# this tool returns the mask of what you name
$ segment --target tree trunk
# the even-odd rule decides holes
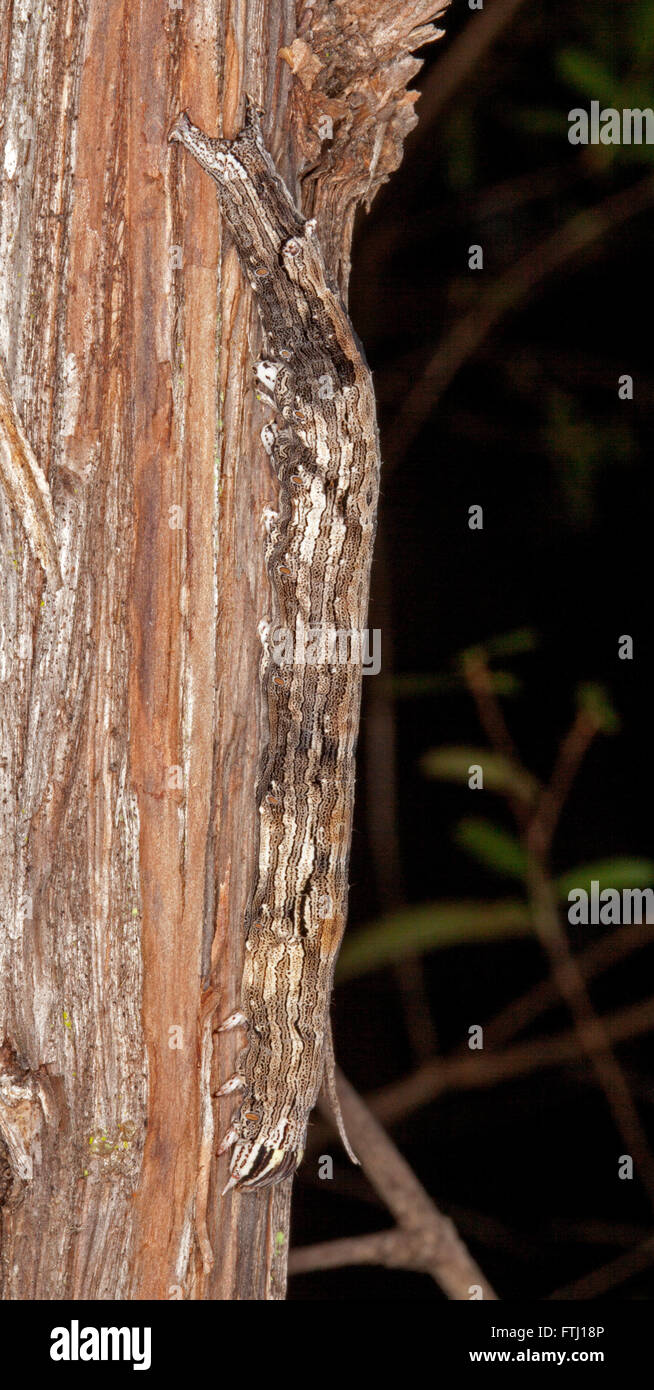
[[[259,746],[259,621],[269,606],[260,514],[275,499],[275,484],[258,437],[263,419],[250,384],[258,330],[250,292],[220,222],[214,188],[201,170],[166,143],[170,124],[183,107],[202,128],[231,137],[240,128],[246,91],[262,106],[268,147],[305,213],[315,216],[330,269],[346,293],[354,212],[400,162],[403,136],[416,120],[406,85],[419,66],[410,51],[438,34],[427,23],[445,4],[406,0],[319,1],[296,16],[291,0],[245,0],[233,7],[154,0],[69,0],[55,7],[6,6],[0,24],[0,70],[4,83],[0,201],[0,352],[18,416],[50,487],[61,581],[46,582],[19,490],[0,497],[2,555],[1,702],[0,1267],[2,1299],[272,1299],[285,1296],[290,1181],[263,1193],[219,1198],[228,1164],[215,1153],[233,1106],[210,1095],[234,1067],[234,1034],[216,1036],[216,1023],[239,1004],[244,913],[255,862],[257,819],[254,792]]]

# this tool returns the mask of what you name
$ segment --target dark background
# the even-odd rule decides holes
[[[652,245],[654,146],[572,146],[567,139],[569,109],[596,101],[617,107],[653,105],[654,3],[646,2],[547,5],[524,0],[439,107],[439,97],[482,14],[455,0],[442,21],[447,37],[424,52],[418,127],[407,142],[404,162],[358,226],[350,290],[351,312],[375,375],[384,462],[371,624],[382,629],[382,675],[365,681],[347,940],[402,904],[526,897],[526,891],[456,843],[457,823],[471,815],[515,833],[510,810],[501,796],[426,777],[421,760],[430,749],[448,744],[488,746],[456,657],[465,648],[517,633],[493,665],[513,681],[503,711],[526,766],[546,781],[586,682],[596,683],[619,728],[594,739],[566,801],[551,851],[554,875],[594,861],[643,860],[631,886],[645,888],[651,855],[651,569]],[[500,1084],[448,1093],[395,1123],[391,1135],[441,1210],[450,1216],[503,1299],[574,1293],[574,1282],[648,1239],[653,1209],[642,1182],[618,1180],[618,1156],[626,1151],[592,1067],[581,1053],[573,1065],[535,1069]],[[426,1056],[460,1047],[471,1024],[485,1023],[549,972],[537,938],[511,939],[407,951],[403,963],[379,965],[337,987],[333,1009],[337,1054],[344,1072],[364,1096],[410,1074]],[[296,1246],[389,1227],[392,1218],[333,1141],[334,1179],[320,1182],[311,1150],[297,1178],[292,1236]],[[423,417],[398,440],[402,404],[452,330],[515,278],[531,256],[531,278],[476,346],[472,343],[441,393],[425,382]],[[428,1276],[364,1267],[294,1277],[291,1299],[443,1298]],[[594,1008],[602,1016],[648,996],[654,948],[646,943],[589,983]],[[654,1092],[650,1036],[622,1041],[615,1049],[654,1149]],[[654,1291],[654,1270],[646,1264],[599,1295],[611,1299],[648,1299]],[[518,1036],[534,1041],[571,1028],[569,1010],[557,1003]],[[567,246],[583,209],[596,219],[594,240],[575,255]],[[569,928],[564,908],[561,917],[575,952],[611,927]],[[555,237],[561,260],[552,272],[538,249]],[[618,400],[618,377],[633,375],[634,401]],[[468,269],[468,246],[483,245],[484,270]],[[468,507],[483,505],[484,531],[468,529]],[[618,637],[633,636],[634,660],[618,660]],[[415,675],[439,678],[416,694]],[[394,833],[383,823],[390,806]]]

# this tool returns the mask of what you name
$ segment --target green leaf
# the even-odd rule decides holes
[[[579,888],[590,892],[591,879],[599,881],[600,889],[611,887],[620,891],[624,888],[641,887],[654,884],[654,860],[618,856],[581,865],[560,875],[556,881],[557,892],[561,900],[567,900],[569,892]]]
[[[467,662],[481,659],[490,660],[500,657],[519,655],[532,651],[537,648],[540,639],[535,630],[529,627],[525,627],[491,637],[484,642],[477,643],[461,651],[456,658],[465,671]]]
[[[606,734],[613,734],[618,732],[620,728],[620,719],[612,704],[606,689],[600,683],[585,683],[577,688],[577,700],[579,708],[588,713],[600,730]]]
[[[467,785],[472,764],[482,766],[484,789],[504,793],[510,793],[529,803],[534,802],[538,789],[538,782],[529,773],[515,766],[509,758],[488,749],[454,745],[445,745],[423,754],[420,765],[424,775],[435,780],[453,782]]]
[[[404,673],[390,678],[387,683],[389,691],[398,698],[417,698],[425,696],[456,693],[468,689],[462,673]],[[519,693],[522,688],[522,682],[511,673],[503,671],[491,672],[490,681],[492,691],[497,695],[510,696]]]
[[[527,858],[525,851],[514,835],[485,819],[470,817],[460,821],[454,832],[455,843],[465,850],[484,866],[501,875],[511,877],[523,882],[526,878]]]
[[[522,133],[547,137],[551,136],[560,137],[567,134],[568,124],[566,113],[548,108],[524,108],[509,113],[511,125]]]
[[[484,645],[486,651],[491,658],[509,656],[531,652],[538,647],[540,639],[536,630],[530,627],[524,627],[490,638]]]
[[[337,980],[342,981],[355,978],[398,961],[436,949],[471,943],[498,941],[530,936],[531,932],[531,915],[527,904],[516,899],[489,903],[475,901],[435,902],[406,908],[381,918],[346,937],[337,965]]]
[[[355,978],[407,958],[454,946],[528,938],[532,932],[532,918],[528,903],[517,899],[504,899],[490,904],[477,900],[427,903],[404,908],[377,920],[346,937],[338,962],[336,975],[339,982]],[[567,901],[570,890],[582,888],[589,892],[591,880],[599,880],[600,889],[611,886],[617,889],[654,885],[654,860],[623,857],[617,857],[578,866],[557,878],[556,887],[560,900]]]
[[[573,48],[567,48],[560,51],[557,56],[556,65],[559,76],[589,99],[599,101],[609,106],[622,105],[621,94],[621,84],[615,76],[596,55],[584,50]]]

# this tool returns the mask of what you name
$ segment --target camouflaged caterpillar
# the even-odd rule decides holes
[[[248,910],[241,1006],[221,1027],[248,1027],[248,1045],[239,1071],[218,1092],[242,1091],[242,1104],[218,1152],[233,1149],[228,1188],[258,1189],[291,1176],[302,1159],[309,1114],[324,1083],[350,1156],[336,1095],[329,1009],[335,962],[346,922],[348,868],[361,688],[361,648],[354,640],[347,661],[337,660],[327,640],[323,660],[296,659],[306,634],[362,634],[366,620],[379,483],[380,455],[372,379],[339,295],[328,277],[314,222],[302,218],[263,143],[258,110],[249,101],[243,130],[231,141],[209,138],[182,113],[169,137],[183,144],[218,185],[221,209],[233,237],[242,267],[256,297],[266,356],[257,363],[258,394],[275,412],[261,436],[279,482],[279,513],[267,513],[267,565],[272,588],[273,624],[265,626],[261,675],[269,738],[262,751],[257,790],[260,819],[259,866]],[[290,650],[276,650],[271,634],[291,634]]]

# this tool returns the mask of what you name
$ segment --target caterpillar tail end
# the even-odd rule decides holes
[[[257,1190],[272,1186],[289,1178],[295,1173],[303,1157],[303,1150],[286,1150],[255,1142],[243,1142],[236,1145],[232,1159],[230,1177],[221,1195],[226,1195],[230,1190],[249,1191]]]

